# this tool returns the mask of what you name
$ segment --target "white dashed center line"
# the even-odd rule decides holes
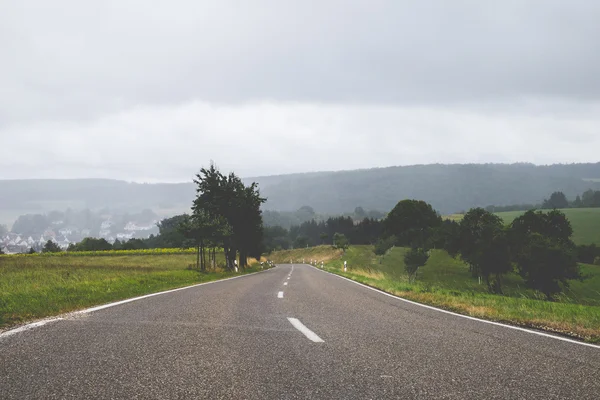
[[[288,285],[288,282],[284,282],[284,285]]]
[[[278,294],[278,298],[283,298],[283,297],[284,292],[283,291],[279,291]]]
[[[295,318],[289,318],[288,316],[288,321],[297,329],[302,333],[309,339],[314,342],[318,343],[320,342],[324,342],[321,338],[312,331],[309,329],[297,319]]]

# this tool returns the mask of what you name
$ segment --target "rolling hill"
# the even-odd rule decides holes
[[[442,164],[403,166],[348,171],[307,173],[244,178],[246,182],[255,181],[259,183],[262,194],[268,198],[265,209],[281,211],[292,211],[309,204],[320,214],[337,214],[349,211],[360,205],[367,210],[389,211],[399,200],[407,198],[421,199],[431,203],[441,214],[449,214],[478,206],[538,203],[555,191],[561,190],[571,199],[589,188],[600,189],[600,163],[539,166],[528,164]],[[195,194],[194,183],[156,184],[133,183],[111,179],[0,180],[0,223],[11,224],[19,214],[42,213],[69,208],[112,209],[131,212],[137,212],[143,209],[151,209],[160,215],[171,215],[187,211]]]

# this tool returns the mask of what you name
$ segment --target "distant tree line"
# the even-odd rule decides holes
[[[365,218],[357,222],[351,217],[338,216],[340,217],[331,217],[323,221],[310,220],[299,225],[293,225],[288,229],[277,226],[264,228],[263,251],[267,253],[276,250],[295,248],[320,245],[336,245],[336,233],[339,240],[347,240],[353,244],[374,244],[378,239],[382,232],[382,221],[370,218]]]
[[[289,230],[294,226],[299,226],[306,222],[315,221],[325,221],[330,218],[339,216],[348,217],[356,221],[361,221],[366,218],[371,219],[381,219],[385,217],[385,213],[374,210],[365,211],[362,207],[356,207],[353,212],[342,213],[337,215],[317,214],[311,206],[304,205],[295,211],[282,211],[264,210],[263,215],[264,227],[273,227],[278,226]]]
[[[544,199],[542,203],[536,204],[518,204],[502,206],[498,206],[492,205],[485,207],[485,211],[494,212],[525,211],[535,209],[555,209],[578,208],[596,208],[600,207],[600,191],[590,189],[577,196],[573,201],[569,201],[564,193],[560,191],[553,192],[548,199]]]

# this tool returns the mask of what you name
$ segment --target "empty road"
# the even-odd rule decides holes
[[[0,335],[0,399],[316,399],[600,399],[600,349],[459,317],[405,302],[304,265],[281,265],[276,268],[256,274],[159,295],[91,312],[69,316],[62,320],[10,335]]]

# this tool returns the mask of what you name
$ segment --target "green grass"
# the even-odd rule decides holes
[[[87,307],[169,289],[225,278],[234,274],[220,270],[203,273],[193,270],[196,257],[192,254],[153,254],[151,255],[126,255],[106,257],[96,256],[39,256],[35,257],[7,256],[0,256],[0,330],[8,327],[30,320],[68,312]],[[256,267],[250,267],[246,272],[257,271]]]
[[[582,265],[583,281],[574,281],[568,289],[553,302],[546,301],[543,295],[525,288],[522,278],[516,273],[507,274],[504,283],[504,295],[494,295],[487,292],[486,285],[471,277],[467,266],[460,260],[451,258],[445,251],[433,250],[427,264],[418,271],[416,282],[410,283],[404,268],[404,248],[393,248],[383,256],[375,256],[372,246],[351,246],[344,254],[327,246],[321,246],[313,248],[295,250],[286,252],[287,262],[292,254],[296,262],[303,258],[307,260],[317,255],[324,258],[326,270],[412,300],[476,317],[553,331],[594,342],[600,341],[600,266]],[[278,261],[280,253],[274,253],[268,257]],[[348,262],[348,272],[343,272],[343,261]]]
[[[572,209],[561,209],[560,211],[564,213],[571,223],[574,233],[572,239],[578,245],[595,243],[600,245],[600,208],[574,208]],[[506,224],[510,223],[516,218],[524,213],[523,211],[518,211],[516,212],[505,212],[497,213],[504,221]]]

